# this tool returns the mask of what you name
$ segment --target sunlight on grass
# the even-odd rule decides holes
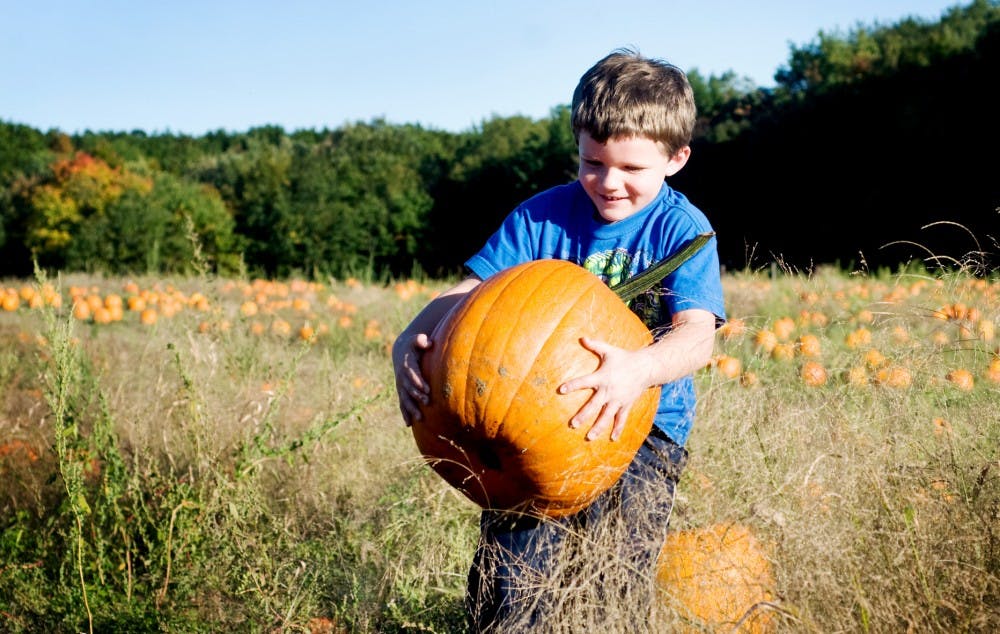
[[[4,280],[0,318],[0,440],[0,629],[7,631],[168,630],[463,631],[463,587],[478,534],[478,510],[424,465],[397,411],[388,348],[393,338],[444,283],[209,279],[122,279],[73,275],[50,280]],[[999,626],[1000,558],[996,545],[1000,494],[1000,280],[963,273],[910,270],[855,276],[824,269],[805,275],[742,272],[724,277],[730,322],[719,334],[714,362],[698,373],[699,407],[671,529],[696,531],[720,525],[748,527],[765,552],[773,575],[762,609],[771,631],[986,631]],[[615,579],[614,534],[565,555],[575,584],[547,590],[559,598],[547,631],[625,631],[647,619],[631,610],[634,588],[582,583],[584,579]],[[710,632],[716,627],[667,597],[655,608],[649,631],[671,627]]]

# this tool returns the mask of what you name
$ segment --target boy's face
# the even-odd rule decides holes
[[[641,210],[656,197],[665,178],[678,172],[685,164],[690,154],[690,148],[685,146],[672,157],[667,156],[662,144],[645,137],[611,138],[604,143],[597,142],[584,130],[579,136],[579,156],[580,160],[578,178],[594,205],[599,216],[606,222],[614,222],[628,217]]]

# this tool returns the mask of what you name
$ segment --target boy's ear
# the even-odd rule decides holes
[[[668,161],[667,168],[665,176],[671,176],[679,172],[684,166],[688,160],[691,154],[691,147],[686,145],[682,147],[672,155]]]

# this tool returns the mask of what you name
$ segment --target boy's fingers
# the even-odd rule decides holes
[[[589,378],[594,375],[589,375],[569,380],[562,384],[557,388],[557,392],[561,395],[567,394],[571,392],[583,389],[596,389],[598,387],[590,382]]]
[[[615,423],[611,433],[611,440],[616,441],[620,438],[625,428],[629,414],[630,408],[624,407],[619,410],[615,417]]]
[[[406,388],[408,393],[426,391],[427,389],[426,383],[418,370],[413,368],[407,368],[406,383]]]
[[[429,400],[429,387],[425,384],[421,385],[414,385],[410,392],[411,397],[416,401],[423,404],[427,404]]]
[[[423,378],[419,370],[407,365],[398,378],[397,385],[397,391],[399,399],[400,410],[407,426],[411,426],[414,422],[422,419],[421,406],[430,402],[430,386]]]
[[[407,427],[411,426],[412,422],[411,422],[409,413],[407,408],[400,398],[399,410],[403,419],[404,423]]]
[[[412,398],[406,398],[405,400],[401,399],[400,407],[405,423],[407,427],[412,426],[416,422],[422,419],[422,414],[420,409]]]
[[[606,406],[595,423],[588,432],[586,436],[586,440],[594,440],[603,436],[611,425],[613,421],[613,417],[609,413]]]
[[[586,421],[592,420],[596,416],[594,399],[590,398],[584,405],[570,420],[570,427],[574,429],[579,427]]]
[[[588,337],[581,337],[580,342],[583,347],[601,357],[602,357],[613,347],[601,340]]]
[[[407,379],[410,385],[408,391],[412,393],[414,388],[420,392],[426,394],[430,392],[430,386],[425,380],[420,370],[419,361],[419,356],[414,353],[409,353],[404,358],[403,367]]]

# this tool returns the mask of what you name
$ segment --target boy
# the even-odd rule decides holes
[[[505,268],[533,259],[554,258],[574,261],[612,285],[675,253],[697,235],[712,230],[702,212],[664,182],[687,163],[695,117],[694,97],[685,75],[673,65],[619,49],[599,61],[582,76],[573,94],[571,117],[580,158],[578,180],[538,194],[516,208],[478,253],[465,262],[470,275],[427,305],[398,338],[392,351],[401,411],[407,425],[420,424],[420,405],[428,402],[429,387],[419,372],[419,354],[436,344],[427,337],[437,323],[480,281]],[[693,421],[695,399],[691,374],[710,360],[715,329],[725,319],[715,239],[664,280],[661,287],[634,300],[631,307],[657,335],[653,343],[640,351],[628,351],[585,338],[580,343],[601,359],[598,370],[560,385],[560,393],[590,389],[592,397],[567,424],[575,427],[594,419],[586,438],[619,437],[631,406],[645,389],[661,384],[661,401],[651,432],[624,476],[592,505],[575,516],[556,521],[487,510],[482,513],[480,542],[469,576],[467,603],[474,631],[523,629],[539,622],[555,600],[542,598],[536,587],[556,574],[553,563],[564,549],[567,535],[585,534],[613,518],[626,529],[617,539],[617,553],[640,580],[650,581],[672,508],[674,487],[687,453],[683,448]]]

